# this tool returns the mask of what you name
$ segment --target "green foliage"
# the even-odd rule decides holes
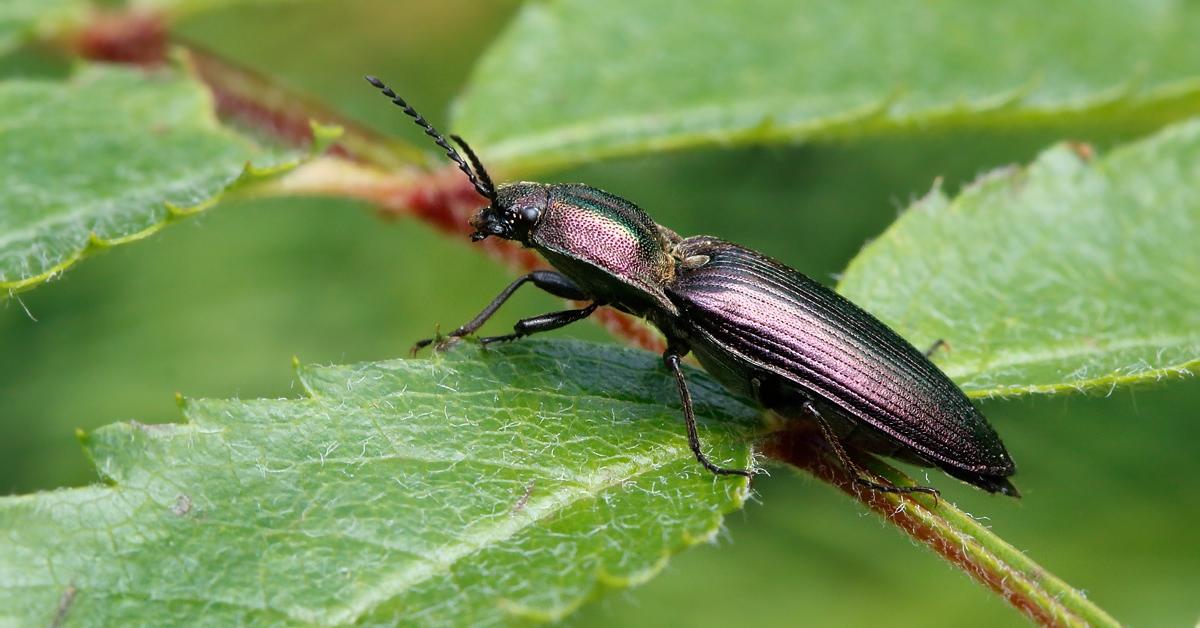
[[[296,4],[303,0],[124,0],[127,6],[140,10],[152,9],[160,11],[172,19],[177,19],[193,13],[199,13],[246,5]]]
[[[20,79],[0,82],[0,108],[7,122],[0,132],[0,154],[7,155],[0,195],[0,290],[17,291],[47,280],[93,250],[140,239],[175,220],[209,207],[224,193],[240,185],[290,169],[297,161],[265,151],[217,123],[209,94],[195,81],[176,71],[154,74],[102,66],[87,66],[65,81]]]
[[[65,22],[79,19],[83,12],[83,4],[78,0],[5,0],[0,6],[0,55],[6,53],[37,36],[51,30]]]
[[[971,394],[978,397],[1100,388],[1187,374],[1200,365],[1200,206],[1200,122],[1189,122],[1091,161],[1090,147],[1063,145],[1046,151],[1028,168],[1002,170],[983,177],[951,201],[938,186],[853,260],[839,285],[842,292],[909,336],[919,347],[943,338],[952,346],[935,360]]]
[[[603,587],[628,586],[658,573],[670,553],[715,536],[724,513],[741,506],[748,489],[745,478],[715,479],[696,464],[683,431],[673,383],[654,355],[595,344],[530,342],[493,351],[461,350],[428,359],[300,369],[299,378],[311,396],[304,400],[188,401],[183,406],[187,425],[126,423],[103,428],[84,440],[107,485],[0,499],[0,623],[49,624],[60,614],[70,625],[175,624],[202,617],[214,624],[257,622],[349,623],[354,621],[480,624],[516,617],[561,618]],[[714,459],[741,467],[750,463],[746,437],[757,421],[757,412],[730,399],[702,372],[689,374],[704,414],[718,421],[703,433]]]
[[[639,5],[638,12],[580,1],[529,4],[479,65],[452,126],[436,110],[441,97],[458,92],[455,72],[502,21],[475,4],[335,3],[312,9],[241,0],[138,0],[174,18],[218,6],[233,7],[185,36],[363,117],[418,138],[418,130],[360,83],[363,70],[387,76],[441,126],[464,134],[500,175],[679,148],[849,138],[785,151],[711,151],[592,165],[584,177],[640,202],[664,225],[736,238],[794,263],[813,253],[822,263],[800,268],[822,279],[890,218],[888,203],[940,174],[979,172],[1060,140],[1062,124],[1080,124],[1080,137],[1122,138],[1198,111],[1195,7],[1117,3],[957,5],[779,2]],[[684,447],[673,390],[652,357],[570,345],[536,345],[422,361],[303,370],[317,397],[298,401],[190,402],[182,426],[117,425],[97,431],[87,446],[112,485],[0,499],[0,623],[109,622],[252,621],[390,621],[406,617],[467,621],[560,617],[604,586],[640,583],[661,569],[666,555],[713,532],[723,512],[741,505],[745,487],[703,476]],[[132,399],[175,386],[227,395],[290,394],[261,364],[284,347],[319,346],[322,359],[344,361],[394,356],[435,323],[459,324],[505,281],[500,271],[464,261],[465,248],[409,224],[400,232],[350,224],[347,202],[310,199],[240,207],[147,247],[131,247],[27,299],[42,323],[31,324],[13,300],[0,324],[5,466],[27,473],[7,486],[50,486],[72,450],[46,434],[68,434],[62,423],[148,415]],[[996,173],[951,199],[936,189],[855,260],[841,288],[921,345],[943,336],[953,347],[935,358],[978,397],[1114,386],[1182,372],[1200,359],[1195,312],[1196,239],[1194,123],[1087,164],[1067,146],[1051,150],[1027,169]],[[146,235],[176,216],[163,202],[207,205],[240,176],[245,161],[276,159],[215,123],[205,89],[183,75],[86,67],[67,82],[0,82],[0,104],[27,115],[0,131],[0,148],[14,159],[0,196],[0,239],[66,211],[73,217],[17,248],[0,245],[0,288],[28,288],[96,247]],[[1172,480],[1189,461],[1191,396],[1142,392],[1153,400],[1060,399],[984,406],[1022,467],[1023,510],[930,475],[954,502],[989,517],[1008,537],[1137,623],[1187,617],[1194,558],[1181,551],[1196,498]],[[637,621],[773,623],[850,616],[862,623],[911,616],[952,625],[1010,612],[864,518],[861,526],[836,499],[779,473],[755,482],[768,508],[732,522],[735,546],[696,554],[637,599]],[[59,37],[81,3],[15,0],[0,7],[0,54],[35,36]],[[705,431],[706,446],[744,459],[745,424]],[[1015,551],[1001,554],[1055,598],[1076,594]],[[709,417],[753,416],[697,374]],[[567,463],[533,470],[482,465],[533,456],[548,441]],[[197,145],[163,142],[151,121],[173,114]],[[956,510],[939,538],[987,536]],[[502,319],[553,308],[551,299],[521,295]],[[444,455],[445,467],[400,457],[412,452]],[[837,604],[864,586],[875,604]],[[56,458],[22,445],[38,433]],[[1133,587],[1124,565],[1152,565]],[[1093,524],[1059,535],[1068,515]],[[8,274],[45,261],[41,275]],[[468,393],[461,404],[434,381]],[[948,592],[931,611],[927,591]],[[600,395],[562,396],[569,385]],[[177,182],[192,200],[167,197]],[[296,46],[319,30],[321,46]],[[496,429],[453,429],[453,420]],[[43,101],[16,98],[38,87]]]
[[[116,10],[122,8],[129,8],[135,11],[154,10],[171,19],[178,19],[192,13],[232,6],[253,4],[295,2],[297,0],[127,0],[120,2],[113,0],[4,0],[0,5],[0,56],[28,42],[69,32],[86,23],[88,16],[100,9]]]
[[[1149,7],[1135,0],[1100,3],[1078,0],[1057,3],[1049,15],[1044,4],[1030,0],[1003,3],[847,2],[772,0],[733,2],[675,0],[639,5],[635,12],[614,3],[569,0],[551,3],[529,3],[481,61],[458,107],[457,125],[492,161],[523,170],[581,163],[602,157],[717,144],[788,142],[830,136],[859,136],[895,129],[1029,124],[1050,119],[1098,115],[1112,121],[1137,111],[1142,116],[1186,116],[1200,101],[1200,38],[1200,7],[1183,2]]]

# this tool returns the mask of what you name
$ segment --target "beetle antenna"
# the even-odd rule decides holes
[[[466,154],[471,164],[474,171],[484,186],[493,191],[495,188],[490,176],[474,152],[463,138],[454,134],[450,134],[451,139],[458,144]]]
[[[398,106],[421,127],[424,131],[467,176],[477,193],[486,198],[494,204],[497,200],[495,189],[491,180],[474,154],[460,138],[454,138],[465,149],[475,167],[474,172],[471,166],[449,143],[441,133],[418,112],[401,97],[379,79],[369,75],[364,78],[385,96]]]

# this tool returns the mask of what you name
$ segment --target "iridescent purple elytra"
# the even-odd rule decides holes
[[[452,136],[468,156],[466,161],[429,123],[377,79],[367,79],[408,113],[462,170],[488,204],[471,218],[474,241],[493,236],[513,240],[540,252],[557,271],[535,271],[515,280],[473,319],[449,334],[453,338],[475,333],[519,287],[528,282],[559,297],[590,303],[583,308],[551,313],[518,321],[512,334],[479,338],[483,344],[513,340],[584,319],[599,307],[608,306],[651,321],[668,339],[664,362],[674,376],[682,402],[689,443],[698,461],[713,473],[750,476],[753,471],[719,467],[704,454],[697,433],[692,402],[679,360],[690,352],[726,387],[785,417],[816,422],[836,456],[859,483],[878,491],[938,493],[927,486],[896,486],[881,477],[874,479],[846,453],[845,446],[939,469],[989,492],[1019,495],[1008,479],[1016,470],[999,437],[962,391],[923,354],[868,312],[793,269],[752,250],[708,236],[684,238],[659,225],[632,202],[586,185],[521,182],[495,186],[466,142]],[[431,339],[418,342],[414,350],[435,342]]]

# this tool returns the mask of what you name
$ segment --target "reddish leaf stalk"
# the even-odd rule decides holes
[[[166,61],[168,45],[168,29],[163,15],[155,11],[142,9],[120,10],[98,10],[94,11],[82,28],[76,32],[67,35],[67,47],[82,57],[100,61],[148,66],[160,65]]]
[[[183,48],[185,60],[197,77],[209,87],[214,99],[217,115],[224,121],[285,146],[306,148],[313,140],[311,121],[340,125],[344,131],[340,140],[329,148],[330,154],[385,167],[399,167],[420,160],[422,154],[341,116],[327,107],[249,69],[224,60],[218,55],[195,44],[172,39],[164,13],[146,9],[94,10],[88,20],[74,32],[64,33],[59,39],[69,51],[83,58],[99,61],[153,67],[166,64],[172,44]]]
[[[329,154],[353,161],[385,168],[400,168],[424,157],[419,151],[408,151],[389,139],[274,81],[246,68],[239,66],[193,44],[187,44],[186,60],[196,76],[208,86],[214,98],[217,115],[224,121],[278,144],[291,147],[306,147],[313,140],[311,121],[342,128],[341,138],[329,149]]]
[[[771,458],[802,469],[837,488],[866,506],[995,593],[1041,626],[1119,625],[1116,621],[1065,583],[1046,572],[1039,566],[978,524],[970,516],[944,501],[938,501],[927,495],[901,495],[882,493],[859,486],[828,449],[818,431],[799,427],[771,434],[763,445],[764,453]],[[863,456],[857,460],[865,467],[899,485],[914,485],[913,480],[877,459]]]
[[[307,146],[313,139],[310,123],[312,119],[328,120],[329,117],[316,115],[294,95],[283,95],[260,76],[244,68],[234,66],[193,46],[188,52],[188,60],[197,77],[208,85],[215,101],[216,113],[222,120],[235,126],[250,129],[256,134],[263,135],[280,144],[293,147]],[[339,156],[353,159],[353,155],[342,147]]]

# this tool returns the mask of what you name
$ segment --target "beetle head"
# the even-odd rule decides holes
[[[411,106],[378,79],[368,76],[367,80],[416,122],[468,178],[477,193],[490,202],[471,217],[472,240],[479,241],[491,236],[518,241],[539,251],[558,269],[574,279],[591,294],[635,312],[655,310],[677,314],[676,308],[665,294],[662,287],[674,274],[674,262],[669,252],[670,238],[639,208],[626,200],[582,184],[547,184],[519,182],[496,187],[484,167],[466,142],[454,135],[449,136],[461,149],[466,158]]]
[[[470,224],[475,230],[471,237],[473,241],[478,241],[490,236],[519,241],[527,246],[531,245],[531,233],[547,209],[549,196],[547,185],[529,182],[518,182],[500,186],[496,193],[496,199],[471,217]]]

